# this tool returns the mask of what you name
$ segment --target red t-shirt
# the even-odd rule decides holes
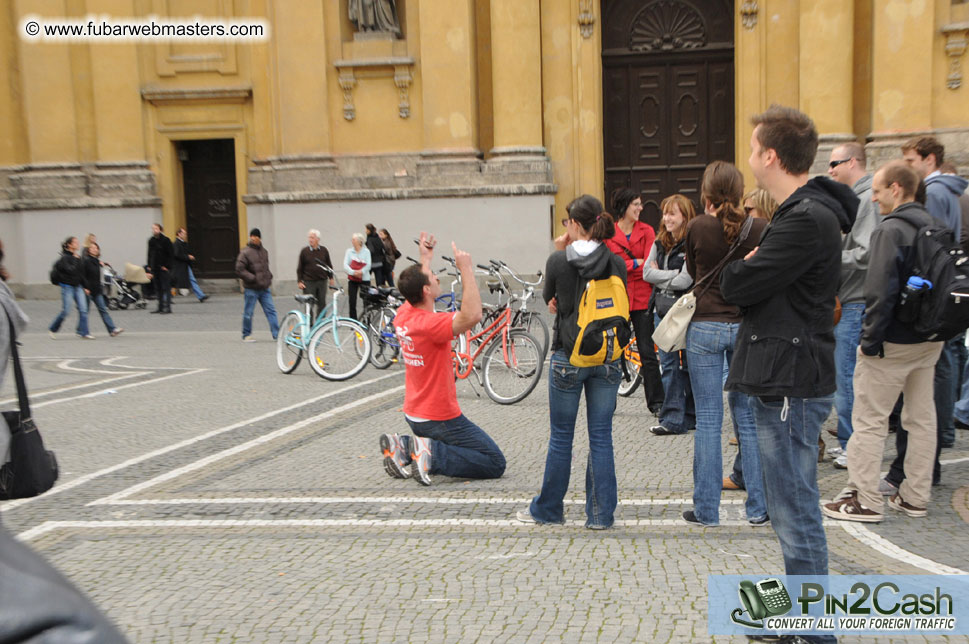
[[[431,420],[449,420],[462,414],[457,401],[451,346],[453,338],[452,324],[455,312],[431,312],[414,307],[406,301],[398,310],[394,322],[405,365],[405,393],[404,412],[408,417]]]

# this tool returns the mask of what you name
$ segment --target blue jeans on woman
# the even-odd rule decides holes
[[[690,380],[688,365],[685,352],[674,352],[668,353],[657,349],[661,371],[661,376],[665,394],[663,407],[659,416],[660,424],[672,433],[677,434],[685,433],[696,426],[695,408]],[[654,313],[654,326],[658,326],[662,318]]]
[[[117,328],[113,322],[108,311],[107,304],[104,296],[101,292],[91,297],[91,301],[95,304],[103,322],[105,325],[108,332],[111,333]]]
[[[696,409],[696,429],[694,451],[694,513],[700,522],[709,525],[718,525],[723,473],[721,434],[724,413],[723,402],[723,374],[732,357],[739,323],[709,322],[692,322],[687,332],[687,350],[690,377]],[[749,397],[739,392],[728,392],[728,401],[738,429],[747,495],[746,512],[748,521],[762,520],[767,514],[756,429],[750,407]]]
[[[617,501],[617,485],[612,438],[612,423],[622,372],[619,362],[592,367],[576,367],[570,364],[567,353],[560,348],[551,354],[549,375],[550,438],[541,492],[531,501],[530,514],[538,523],[564,523],[564,499],[569,484],[575,423],[583,390],[586,396],[588,434],[590,444],[586,472],[586,528],[603,529],[613,526]]]
[[[62,323],[69,313],[72,301],[76,307],[79,315],[78,323],[76,329],[76,334],[80,336],[85,336],[89,335],[88,321],[88,304],[87,297],[82,286],[74,286],[60,283],[61,293],[62,309],[49,326],[49,331],[56,333],[58,332]]]

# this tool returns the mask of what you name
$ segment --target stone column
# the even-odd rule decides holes
[[[493,156],[545,156],[542,134],[542,81],[541,20],[538,0],[490,0],[494,147],[489,153]]]
[[[479,151],[476,146],[477,115],[475,86],[476,80],[474,52],[473,23],[474,12],[472,0],[422,0],[419,5],[420,59],[420,82],[422,95],[424,148],[422,155],[426,161],[468,163],[472,161],[476,168]]]
[[[799,55],[800,109],[813,119],[820,135],[819,149],[811,173],[824,173],[832,149],[843,143],[857,138],[853,131],[853,107],[854,3],[841,0],[816,0],[800,4],[799,28],[801,45]]]
[[[900,156],[900,142],[919,132],[928,133],[932,125],[933,74],[931,68],[926,66],[926,60],[930,60],[936,34],[933,3],[898,0],[875,0],[873,10],[872,85],[872,142],[867,145],[870,168],[877,167],[886,161]],[[913,52],[923,52],[923,56],[913,55]]]

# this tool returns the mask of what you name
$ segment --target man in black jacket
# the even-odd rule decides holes
[[[155,222],[152,226],[152,237],[148,239],[147,263],[153,283],[158,304],[156,310],[151,313],[171,314],[171,272],[173,264],[173,246],[171,240],[163,234],[163,228],[161,224]]]
[[[913,517],[924,517],[931,490],[933,464],[936,453],[936,409],[933,400],[935,365],[942,351],[943,342],[927,342],[897,318],[897,306],[912,270],[914,244],[918,227],[933,224],[932,216],[915,199],[919,176],[900,160],[888,164],[876,173],[873,180],[873,198],[885,218],[872,235],[869,273],[865,282],[866,315],[854,378],[855,404],[852,416],[854,433],[848,444],[848,485],[834,501],[823,506],[824,514],[836,519],[877,523],[883,519],[883,498],[878,488],[885,440],[888,433],[888,418],[900,393],[904,399],[902,413],[903,423],[908,432],[908,447],[904,461],[904,479],[888,503],[890,507]]]
[[[851,230],[859,201],[850,188],[822,176],[808,180],[808,173],[818,148],[818,133],[811,119],[797,110],[776,105],[752,119],[750,166],[760,188],[766,189],[780,205],[754,252],[726,267],[721,276],[721,291],[726,300],[745,309],[726,386],[727,390],[749,394],[755,418],[769,515],[780,541],[787,575],[827,575],[828,554],[820,510],[816,471],[820,427],[831,411],[835,389],[833,314],[840,273],[842,233]],[[811,641],[835,641],[833,637],[809,637]]]

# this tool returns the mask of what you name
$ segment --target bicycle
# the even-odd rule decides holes
[[[395,288],[372,287],[366,292],[362,292],[364,304],[361,320],[367,329],[371,339],[371,349],[370,362],[376,369],[385,369],[399,360],[400,344],[393,323],[398,308],[402,303],[402,296]]]
[[[632,395],[642,382],[643,378],[640,372],[642,364],[640,355],[638,349],[637,339],[632,329],[632,325],[630,321],[631,334],[632,339],[624,350],[624,356],[626,364],[626,371],[620,383],[618,394],[624,397],[628,397]],[[627,374],[629,378],[627,381]]]
[[[551,337],[548,325],[541,312],[528,310],[528,303],[535,295],[535,289],[543,282],[543,276],[540,270],[537,275],[538,279],[533,282],[526,281],[518,275],[502,260],[489,260],[491,267],[479,265],[480,269],[488,270],[490,274],[498,278],[497,284],[489,282],[489,290],[493,293],[497,292],[509,294],[508,304],[519,302],[519,307],[514,312],[511,326],[525,330],[540,342],[543,356],[547,355]],[[522,294],[512,294],[508,283],[501,275],[502,269],[522,287]]]
[[[334,292],[332,301],[322,310],[314,323],[310,324],[312,308],[316,301],[315,296],[296,294],[295,300],[303,304],[306,311],[291,310],[284,317],[278,333],[276,353],[277,365],[283,373],[292,373],[300,362],[305,351],[313,371],[322,378],[333,381],[341,381],[351,378],[363,370],[371,356],[371,342],[366,328],[358,321],[338,315],[338,300],[345,290],[338,284],[329,288]],[[334,277],[333,271],[324,266],[330,277]]]

